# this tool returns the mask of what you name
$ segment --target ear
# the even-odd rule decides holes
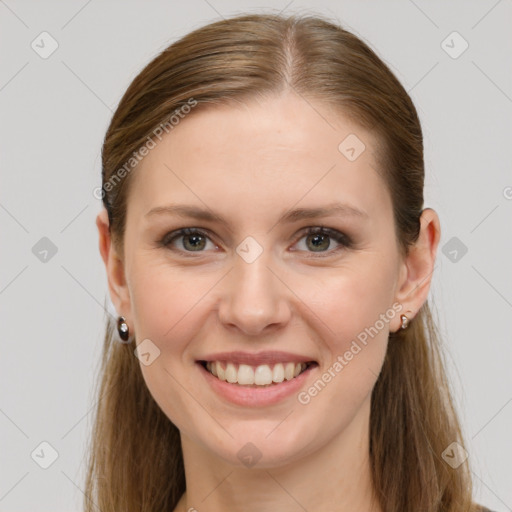
[[[116,252],[111,240],[109,229],[109,222],[107,210],[103,207],[101,211],[97,216],[96,222],[99,234],[99,249],[106,268],[110,296],[118,314],[125,317],[131,331],[133,331],[133,326],[131,326],[129,317],[131,309],[129,291],[125,277],[124,264]]]
[[[417,242],[410,248],[409,255],[400,263],[400,278],[397,287],[398,291],[395,300],[404,306],[397,319],[396,324],[392,332],[399,330],[401,324],[400,315],[405,314],[410,321],[415,317],[422,305],[427,300],[433,274],[437,249],[441,235],[439,218],[436,212],[431,208],[427,208],[422,211],[420,219],[420,232]]]

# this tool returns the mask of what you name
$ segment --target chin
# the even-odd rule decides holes
[[[205,444],[216,455],[232,465],[249,469],[266,469],[282,467],[292,463],[316,449],[316,441],[320,438],[316,435],[307,436],[304,432],[297,429],[291,430],[295,425],[291,422],[287,424],[286,419],[281,425],[274,421],[266,421],[263,427],[261,421],[257,421],[252,425],[247,421],[240,422],[238,429],[231,425],[228,430],[232,437],[225,434],[223,443],[213,443],[210,436]]]

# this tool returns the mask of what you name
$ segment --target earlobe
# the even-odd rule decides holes
[[[427,208],[422,211],[420,219],[420,233],[415,244],[410,247],[409,254],[402,263],[399,287],[395,300],[403,306],[402,314],[407,316],[410,323],[426,300],[427,300],[434,270],[438,244],[440,239],[440,222],[437,214],[432,208]],[[396,330],[401,329],[398,324]]]

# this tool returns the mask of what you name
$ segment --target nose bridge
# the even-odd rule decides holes
[[[289,310],[286,304],[284,286],[268,267],[272,268],[272,251],[263,249],[260,244],[258,248],[254,239],[242,242],[237,248],[237,253],[234,257],[234,267],[229,276],[219,309],[220,318],[223,323],[236,325],[239,329],[251,334],[257,334],[270,325],[283,323],[288,318]]]

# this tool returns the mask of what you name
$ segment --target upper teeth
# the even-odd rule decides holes
[[[237,383],[243,385],[268,385],[273,382],[278,383],[283,382],[284,379],[289,380],[299,375],[307,367],[307,363],[279,363],[272,365],[263,364],[255,367],[245,364],[226,363],[219,361],[210,361],[206,363],[206,367],[210,372],[221,380],[231,383]]]

